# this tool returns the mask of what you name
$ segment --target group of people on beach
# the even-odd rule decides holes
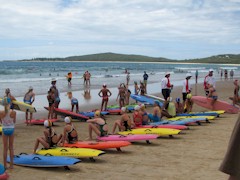
[[[117,128],[121,131],[129,130],[138,126],[146,125],[150,122],[156,122],[161,121],[164,116],[168,118],[173,117],[180,113],[187,112],[191,112],[193,103],[191,99],[192,95],[191,94],[192,89],[190,81],[192,74],[187,73],[183,82],[182,96],[183,104],[178,96],[174,103],[171,95],[171,91],[174,87],[170,80],[171,73],[167,72],[161,82],[162,95],[164,98],[163,106],[159,100],[154,101],[153,113],[147,112],[144,104],[135,105],[132,117],[129,116],[127,106],[129,103],[129,99],[131,92],[128,88],[129,84],[130,76],[126,78],[126,85],[122,82],[118,88],[117,100],[119,103],[119,107],[121,110],[121,117],[115,121],[112,131],[109,133],[109,128],[105,119],[101,114],[102,109],[103,110],[107,110],[107,106],[109,98],[112,94],[110,91],[105,83],[98,94],[102,99],[101,111],[96,110],[93,119],[87,120],[89,133],[88,141],[93,139],[93,132],[98,136],[104,136],[108,134],[114,134]],[[53,78],[51,81],[51,85],[49,89],[47,97],[49,105],[49,109],[48,120],[43,121],[46,128],[43,132],[44,136],[37,138],[36,141],[33,152],[35,153],[40,143],[44,148],[48,148],[56,146],[64,146],[65,143],[73,143],[78,141],[78,133],[72,122],[71,117],[64,117],[65,125],[63,129],[63,133],[58,135],[52,126],[51,119],[57,118],[57,114],[54,112],[54,108],[58,108],[60,101],[60,95],[56,84],[57,80]],[[10,89],[6,89],[5,95],[1,102],[5,110],[0,112],[0,117],[3,130],[3,142],[4,148],[3,152],[4,156],[4,167],[7,168],[6,158],[8,149],[10,152],[10,168],[13,168],[13,155],[14,125],[16,121],[16,112],[13,110],[9,110],[14,108],[12,102],[15,98],[10,94]],[[212,99],[212,104],[213,106],[218,97],[216,92],[215,85],[216,82],[213,76],[213,69],[210,69],[209,72],[204,79],[204,89],[207,97]],[[140,87],[138,87],[137,82],[134,82],[134,95],[146,95],[147,89],[148,74],[144,71],[143,81],[140,81]],[[33,87],[29,87],[28,91],[24,97],[24,102],[30,105],[35,101],[35,94],[33,91]],[[68,97],[71,101],[72,106],[71,111],[76,107],[76,112],[79,112],[78,99],[73,97],[72,92],[67,92]],[[234,80],[235,89],[234,90],[234,102],[240,101],[238,80]],[[90,74],[87,70],[84,79],[84,83],[90,84]],[[30,119],[28,118],[29,113],[26,111],[26,122],[31,124],[32,114],[30,112]]]

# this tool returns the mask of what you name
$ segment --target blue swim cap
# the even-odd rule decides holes
[[[179,103],[180,102],[180,98],[178,98],[180,97],[176,98],[176,102]]]
[[[5,170],[4,166],[1,164],[0,165],[0,175],[4,174]]]

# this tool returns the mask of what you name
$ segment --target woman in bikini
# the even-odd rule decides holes
[[[106,84],[103,84],[103,87],[98,94],[101,98],[102,97],[101,111],[102,111],[104,106],[105,108],[105,110],[107,110],[107,106],[109,97],[112,95],[112,94],[109,89],[108,90]],[[105,107],[104,105],[105,103]]]
[[[57,146],[60,141],[62,138],[62,134],[61,134],[58,136],[55,131],[52,127],[52,122],[49,120],[45,120],[44,123],[44,127],[47,128],[43,131],[44,135],[43,137],[40,137],[36,139],[36,143],[35,144],[33,153],[35,154],[39,145],[40,142],[43,146],[43,147],[48,149],[49,148]]]

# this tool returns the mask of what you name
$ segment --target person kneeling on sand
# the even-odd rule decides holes
[[[218,96],[216,92],[216,89],[212,86],[214,85],[208,84],[207,85],[209,90],[209,94],[208,94],[207,98],[212,98],[211,104],[212,108],[212,111],[214,109],[214,105],[218,98]]]
[[[72,113],[75,105],[76,107],[76,113],[80,112],[79,111],[79,109],[78,100],[72,96],[72,92],[68,92],[67,94],[69,99],[71,100],[72,110],[71,108]]]
[[[186,99],[184,109],[184,113],[190,113],[192,111],[193,103],[192,96],[191,92],[189,92],[186,97]]]
[[[70,117],[65,117],[64,121],[65,121],[66,124],[64,128],[62,141],[62,145],[63,147],[65,142],[66,142],[70,144],[73,144],[77,142],[78,140],[78,134],[73,124],[72,123],[72,118]]]
[[[170,118],[175,117],[176,115],[176,109],[175,105],[172,101],[172,97],[168,97],[163,106],[163,108],[161,114],[161,118],[165,116],[165,117]]]
[[[101,116],[100,111],[95,111],[94,117],[96,118],[88,120],[85,122],[89,123],[88,126],[89,134],[89,138],[86,140],[90,140],[94,139],[92,137],[92,131],[94,131],[97,135],[101,137],[104,136],[108,135],[108,126],[105,120],[100,117]]]
[[[146,110],[145,106],[146,105],[142,104],[141,103],[140,110],[142,114],[142,125],[147,125],[149,120],[147,111]]]
[[[176,98],[175,106],[176,110],[176,113],[179,114],[183,113],[184,109],[182,102],[181,104],[181,99],[180,98]]]
[[[122,113],[120,120],[116,120],[113,127],[112,134],[114,134],[117,127],[118,127],[120,132],[121,131],[131,130],[131,129],[134,125],[134,124],[131,119],[129,115],[126,113],[127,109],[126,107],[122,107],[121,110],[121,115]]]
[[[133,117],[133,121],[136,127],[142,126],[143,117],[142,116],[142,112],[140,110],[140,106],[138,105],[134,107]]]
[[[161,121],[161,111],[160,102],[158,101],[154,101],[154,103],[153,114],[148,114],[148,119],[149,117],[150,121],[154,122],[158,122]]]
[[[234,92],[233,101],[233,105],[237,104],[238,106],[240,103],[240,88],[238,82],[238,80],[235,80],[234,83]]]
[[[40,142],[43,146],[43,147],[48,149],[49,148],[57,146],[60,141],[62,138],[62,134],[61,134],[58,136],[55,131],[52,127],[52,122],[49,120],[45,120],[44,122],[44,126],[46,129],[42,132],[44,133],[44,137],[40,137],[36,139],[36,141],[33,153],[35,154],[39,145]]]

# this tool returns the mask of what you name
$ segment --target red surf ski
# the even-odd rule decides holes
[[[232,105],[224,101],[218,100],[215,102],[213,108],[212,108],[211,104],[212,100],[213,99],[202,96],[193,96],[192,99],[194,103],[202,107],[213,110],[226,110],[224,111],[228,113],[237,114],[239,112],[239,108]]]
[[[36,125],[43,125],[45,120],[47,119],[32,119],[31,122],[32,123],[28,122],[31,124]],[[58,119],[57,119],[48,119],[53,123],[58,121]],[[27,121],[24,122],[27,123]]]
[[[71,112],[71,111],[58,108],[54,108],[54,111],[58,114],[64,116],[69,116],[74,119],[83,120],[88,120],[89,118],[89,117],[73,112]],[[48,107],[44,107],[44,108],[48,110]]]

